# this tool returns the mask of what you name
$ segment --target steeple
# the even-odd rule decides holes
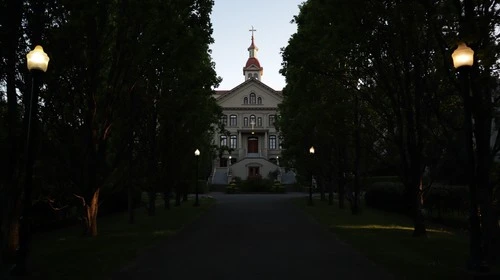
[[[254,78],[259,80],[260,82],[263,71],[263,67],[261,67],[259,62],[256,56],[258,51],[258,47],[256,47],[254,40],[254,33],[256,30],[252,25],[252,28],[248,31],[251,31],[251,44],[249,48],[248,49],[249,53],[249,57],[246,63],[245,67],[243,67],[243,73],[246,79]]]

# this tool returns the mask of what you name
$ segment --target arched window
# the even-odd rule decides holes
[[[243,102],[244,104],[248,104],[248,97],[244,97]]]
[[[221,135],[220,138],[220,147],[227,146],[228,146],[227,140],[227,136],[225,135]]]
[[[249,126],[248,117],[244,117],[244,127],[248,127]]]
[[[235,115],[230,115],[230,126],[232,127],[236,127],[237,125],[237,116]]]
[[[270,127],[274,127],[276,119],[275,115],[269,115],[269,125]]]
[[[236,149],[237,147],[237,136],[235,135],[231,135],[230,138],[230,148],[232,149]]]
[[[262,104],[262,99],[263,98],[259,97],[257,99],[257,104]]]
[[[250,124],[252,124],[252,122],[255,126],[256,122],[256,118],[255,115],[251,115],[250,118]]]
[[[254,78],[258,79],[256,78],[258,78],[258,74],[256,73],[254,73]]]
[[[250,96],[250,104],[256,104],[256,97],[255,93],[251,93]]]
[[[227,125],[227,119],[228,121],[227,115],[222,115],[221,118],[221,122],[223,125]]]
[[[277,147],[276,135],[270,135],[269,138],[269,149],[276,149]]]
[[[250,72],[248,75],[248,79],[251,79],[252,78],[252,74]]]

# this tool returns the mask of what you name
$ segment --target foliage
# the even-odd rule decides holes
[[[365,201],[367,206],[379,209],[393,212],[398,213],[406,213],[406,206],[404,200],[404,186],[400,183],[381,182],[379,183],[374,183],[366,192],[365,197]]]
[[[239,188],[240,182],[239,184],[236,180],[232,180],[228,186],[227,184],[225,191],[227,192],[225,193],[231,194],[238,193],[240,190],[240,186]]]
[[[287,84],[283,92],[284,100],[279,109],[278,127],[284,138],[283,164],[297,169],[299,173],[308,174],[314,171],[320,182],[336,182],[339,193],[339,206],[343,205],[344,189],[347,179],[345,174],[355,174],[355,184],[362,176],[380,175],[380,170],[386,170],[399,177],[404,185],[405,212],[413,213],[416,236],[425,235],[422,212],[424,191],[420,184],[427,169],[433,180],[442,178],[462,184],[465,176],[459,176],[466,165],[462,140],[463,106],[456,74],[452,69],[451,54],[458,41],[464,40],[474,47],[478,63],[474,63],[472,92],[480,107],[475,118],[478,166],[478,185],[489,188],[488,177],[491,161],[489,145],[493,106],[498,106],[499,98],[490,98],[498,95],[498,51],[499,34],[495,31],[500,25],[497,15],[499,6],[493,1],[456,1],[444,0],[431,3],[427,1],[332,1],[308,0],[301,5],[300,12],[294,19],[298,27],[283,50],[282,74],[286,77]],[[306,151],[313,145],[317,152],[312,158]]]
[[[285,193],[286,191],[285,187],[277,180],[274,180],[274,182],[272,186],[270,191],[273,193]]]
[[[454,225],[452,221],[446,221],[447,214],[455,213],[463,215],[468,212],[469,206],[469,189],[465,186],[435,184],[425,191],[425,196],[424,205],[426,217],[433,220],[450,225]],[[365,201],[367,206],[378,209],[398,213],[407,213],[404,199],[404,187],[401,183],[393,182],[378,182],[373,184],[367,190],[365,196]],[[463,222],[457,226],[463,227]]]
[[[273,185],[273,181],[271,180],[262,178],[262,176],[258,175],[254,176],[249,176],[246,180],[242,181],[240,188],[241,192],[270,192]]]

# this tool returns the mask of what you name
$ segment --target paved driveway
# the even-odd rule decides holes
[[[213,195],[218,201],[215,207],[200,219],[186,228],[182,233],[147,252],[134,262],[115,274],[113,279],[215,279],[219,280],[260,279],[372,279],[391,279],[389,275],[345,244],[337,240],[335,236],[310,219],[299,209],[290,204],[289,199],[303,194],[268,195],[264,194],[248,195],[228,195],[220,193]]]

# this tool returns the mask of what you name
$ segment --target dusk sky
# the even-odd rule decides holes
[[[224,78],[218,89],[224,90],[231,89],[244,81],[242,69],[248,58],[247,48],[251,45],[251,34],[250,30],[252,26],[257,30],[254,35],[256,45],[259,49],[257,56],[263,68],[262,82],[276,90],[281,90],[285,85],[285,78],[278,72],[281,68],[282,57],[279,50],[286,46],[291,35],[296,32],[296,25],[289,22],[299,13],[299,6],[304,0],[254,0],[250,1],[236,0],[215,0],[212,16],[212,22],[214,31],[213,36],[215,42],[211,47],[213,60],[216,64],[217,75]]]

